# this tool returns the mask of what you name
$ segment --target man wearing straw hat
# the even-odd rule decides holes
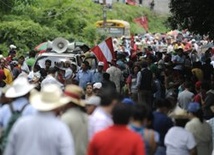
[[[9,139],[4,155],[26,155],[24,154],[33,155],[74,155],[75,153],[72,135],[71,134],[68,128],[62,121],[56,117],[59,112],[60,108],[70,102],[70,98],[62,96],[63,94],[61,89],[55,84],[49,84],[42,88],[41,92],[33,91],[30,97],[30,102],[34,108],[38,110],[37,114],[27,117],[23,117],[17,121],[10,132]]]
[[[22,115],[30,115],[34,113],[35,113],[35,109],[30,105],[29,104],[29,99],[28,101],[29,96],[29,92],[36,86],[34,85],[29,83],[25,77],[18,77],[13,83],[7,90],[5,94],[5,97],[12,99],[12,102],[13,103],[4,105],[0,110],[0,128],[6,129],[7,126],[11,116],[12,116],[12,111],[21,111],[23,108]]]
[[[81,110],[85,105],[85,104],[81,99],[82,94],[83,96],[83,89],[80,87],[76,85],[67,85],[64,92],[65,96],[69,97],[70,98],[70,102],[65,107],[66,111],[65,112],[61,117],[62,121],[66,123],[68,126],[70,130],[73,135],[76,154],[77,155],[85,155],[88,143],[88,117],[86,113]]]

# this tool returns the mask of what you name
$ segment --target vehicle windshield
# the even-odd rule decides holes
[[[53,67],[56,65],[54,64],[59,64],[68,60],[70,60],[72,62],[76,63],[76,59],[73,57],[59,56],[42,56],[38,58],[35,64],[40,66],[41,68],[45,68],[45,61],[47,60],[51,60],[52,64],[51,62],[51,67]]]

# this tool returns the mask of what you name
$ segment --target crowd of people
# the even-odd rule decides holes
[[[194,35],[185,30],[177,33],[159,34],[141,34],[129,37],[114,38],[113,42],[116,58],[109,62],[109,68],[104,70],[104,62],[99,61],[96,69],[91,69],[90,61],[82,61],[81,67],[68,60],[64,62],[63,68],[56,64],[53,68],[53,63],[49,58],[45,62],[45,69],[36,64],[36,51],[30,51],[28,57],[21,56],[17,58],[18,52],[16,46],[11,45],[7,57],[0,55],[0,85],[1,89],[0,108],[0,153],[7,155],[23,155],[27,154],[52,155],[86,155],[132,155],[211,155],[213,150],[214,130],[214,75],[212,62],[213,56],[213,42],[206,36]]]

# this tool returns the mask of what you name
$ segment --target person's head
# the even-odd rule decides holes
[[[50,68],[52,63],[51,60],[47,59],[45,62],[45,66],[47,70],[48,69]]]
[[[101,89],[100,93],[98,95],[101,99],[101,103],[100,105],[104,107],[112,107],[118,103],[121,99],[119,94],[117,92],[110,90],[112,89],[104,88],[106,89]]]
[[[1,58],[0,61],[0,65],[2,68],[6,68],[5,67],[6,62],[4,58]]]
[[[34,72],[36,72],[40,71],[41,67],[39,65],[35,65],[33,69]]]
[[[36,54],[37,53],[33,50],[29,52],[29,58],[35,58]]]
[[[86,107],[85,106],[87,114],[91,115],[96,108],[100,105],[101,98],[97,96],[92,96],[90,97],[85,101]]]
[[[24,61],[25,61],[25,57],[24,56],[20,56],[18,59],[18,63],[21,65],[23,65]]]
[[[81,65],[82,70],[85,71],[89,69],[89,62],[87,61],[83,61]]]
[[[111,80],[110,79],[110,74],[108,73],[103,73],[103,79],[107,81]]]
[[[171,104],[169,100],[163,99],[156,99],[154,103],[156,108],[161,112],[167,114],[171,108]]]
[[[140,71],[140,66],[136,65],[134,65],[133,69],[133,73],[136,74]]]
[[[128,124],[130,120],[131,112],[130,108],[126,105],[121,103],[117,103],[119,104],[115,105],[112,111],[113,121],[115,125],[126,125]]]
[[[97,82],[93,84],[93,91],[95,95],[99,94],[100,90],[101,92],[102,87],[102,83],[101,82]]]
[[[71,66],[71,62],[69,61],[65,61],[64,63],[64,67],[67,68],[69,68]]]
[[[203,124],[203,112],[199,103],[197,102],[190,102],[188,106],[188,111],[190,118],[191,119],[195,117],[197,117]]]
[[[91,95],[93,92],[93,84],[91,83],[87,83],[86,88],[86,95]]]
[[[104,67],[104,62],[100,62],[99,61],[98,66],[97,70],[98,68],[98,72],[102,72]]]
[[[143,125],[145,124],[145,122],[147,114],[147,110],[145,106],[141,105],[135,105],[132,107],[132,111],[131,120],[134,121],[138,122]]]
[[[183,109],[179,108],[175,108],[175,109],[169,116],[174,120],[175,126],[183,127],[184,128],[189,119],[189,117],[187,111]]]

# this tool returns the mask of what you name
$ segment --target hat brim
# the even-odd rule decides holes
[[[15,98],[23,96],[30,92],[33,88],[35,88],[36,85],[30,84],[32,85],[28,85],[26,89],[23,89],[25,90],[21,92],[20,90],[18,93],[12,85],[10,88],[9,87],[5,94],[5,97],[10,98]]]
[[[50,102],[46,102],[42,100],[42,96],[41,93],[37,92],[38,93],[33,93],[30,97],[30,102],[34,108],[40,111],[50,111],[56,109],[65,105],[69,103],[70,101],[69,97],[61,97],[58,101]]]
[[[83,100],[79,100],[68,96],[68,98],[71,100],[69,101],[79,106],[84,107],[85,107],[85,101]]]

